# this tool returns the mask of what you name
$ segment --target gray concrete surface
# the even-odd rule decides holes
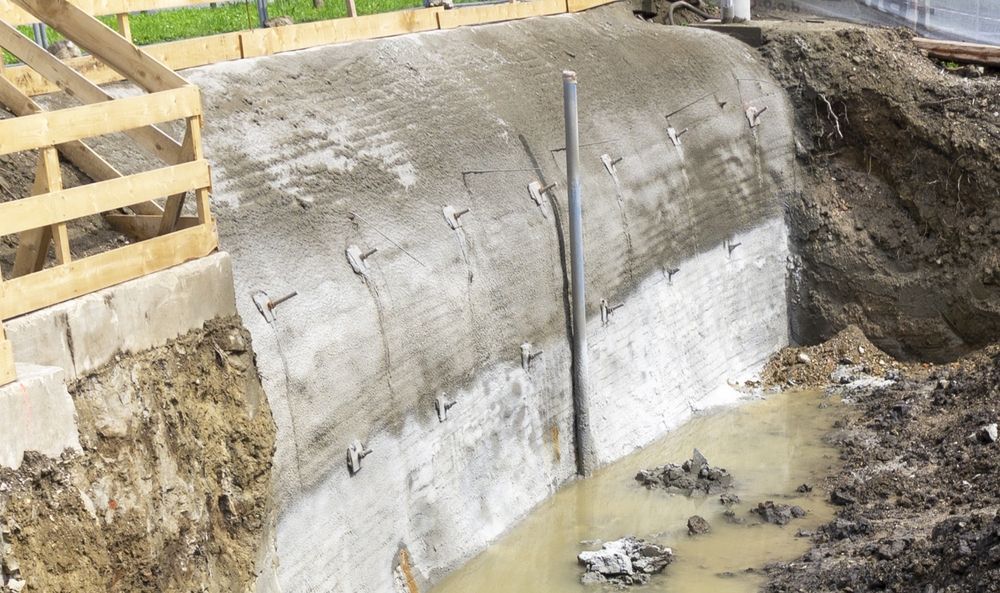
[[[573,474],[565,235],[560,72],[568,67],[579,73],[583,186],[595,427],[601,460],[610,461],[664,433],[706,402],[733,400],[727,382],[754,371],[767,354],[786,343],[784,201],[794,189],[790,107],[754,53],[728,37],[686,28],[667,28],[638,21],[621,5],[584,13],[351,44],[190,70],[184,76],[202,87],[206,104],[206,151],[214,165],[216,206],[224,248],[232,253],[238,308],[251,332],[279,435],[275,461],[277,525],[274,547],[262,568],[259,591],[393,591],[399,551],[405,548],[421,590],[496,538]],[[274,323],[265,322],[250,298],[259,289],[274,297],[296,290],[300,295],[276,308]],[[367,280],[353,273],[344,252],[351,245],[380,250],[368,260]],[[356,438],[373,450],[351,478],[344,455]],[[540,208],[526,188],[532,180],[561,184]],[[470,209],[459,232],[449,229],[441,212],[444,205]],[[600,299],[624,303],[605,328],[600,321]],[[440,423],[433,402],[441,395],[459,402]],[[526,371],[521,365],[521,344],[545,351]],[[752,130],[744,110],[768,107]],[[688,130],[676,147],[668,137],[670,127]],[[612,177],[600,159],[622,157]]]
[[[17,364],[18,380],[0,388],[0,466],[15,469],[21,466],[25,451],[35,451],[51,457],[59,457],[65,449],[80,450],[75,408],[71,397],[67,390],[62,368],[23,364]]]
[[[15,362],[57,367],[64,371],[66,381],[72,381],[89,373],[109,362],[120,352],[137,352],[161,345],[217,317],[236,314],[231,265],[228,254],[217,253],[208,257],[165,270],[7,321],[5,327],[13,347]]]

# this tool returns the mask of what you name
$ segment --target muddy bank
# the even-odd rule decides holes
[[[823,486],[839,510],[835,519],[815,532],[811,550],[793,562],[772,564],[768,568],[768,592],[815,591],[1000,592],[1000,447],[991,428],[1000,418],[1000,346],[993,347],[949,365],[899,365],[894,378],[873,383],[862,376],[848,385],[832,388],[842,393],[854,411],[829,438],[840,451],[844,468]]]
[[[59,461],[29,453],[19,470],[0,470],[1,591],[77,592],[82,591],[215,591],[238,592],[254,590],[256,558],[270,520],[268,507],[275,429],[255,368],[249,336],[236,317],[215,321],[163,347],[117,359],[94,374],[69,386],[77,411],[82,453],[65,453]]]
[[[776,79],[789,92],[796,109],[796,153],[802,169],[798,195],[787,203],[795,258],[791,279],[793,341],[810,344],[827,339],[849,324],[856,324],[878,347],[897,357],[948,361],[983,346],[1000,334],[1000,96],[1000,80],[995,76],[968,78],[945,72],[939,64],[922,56],[910,42],[911,33],[900,30],[870,29],[838,23],[764,23],[765,44],[760,50]]]

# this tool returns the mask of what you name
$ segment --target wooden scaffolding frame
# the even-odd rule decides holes
[[[0,386],[15,379],[11,346],[4,333],[2,321],[208,255],[217,248],[217,234],[210,210],[211,172],[202,152],[202,105],[199,89],[68,0],[12,0],[19,8],[91,53],[92,58],[143,89],[146,94],[115,99],[70,65],[59,60],[20,34],[10,23],[0,20],[0,44],[39,75],[83,104],[76,107],[47,112],[13,83],[0,76],[0,100],[16,117],[0,121],[0,155],[30,151],[37,152],[37,167],[31,195],[0,205],[0,235],[18,235],[18,244],[13,269],[8,278],[0,278]],[[136,242],[77,260],[73,258],[67,226],[70,221],[98,214]],[[112,133],[125,133],[138,147],[161,162],[160,168],[124,176],[83,141]],[[94,182],[65,190],[59,165],[61,157],[72,163]],[[183,122],[185,133],[180,142],[156,126],[171,121]],[[183,216],[184,206],[190,194],[195,201],[197,215]]]

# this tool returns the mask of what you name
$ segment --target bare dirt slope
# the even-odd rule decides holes
[[[765,44],[760,50],[797,108],[797,153],[805,171],[798,196],[788,204],[796,255],[794,338],[807,343],[825,339],[849,324],[857,324],[875,344],[895,356],[948,360],[981,346],[1000,334],[1000,79],[989,75],[975,79],[952,75],[914,49],[907,31],[864,28],[845,24],[765,23]]]
[[[136,355],[123,356],[91,376],[69,386],[77,408],[82,453],[66,452],[58,462],[30,453],[18,471],[0,470],[0,524],[2,565],[0,591],[41,591],[52,593],[91,591],[177,592],[204,591],[244,592],[253,590],[256,557],[269,521],[268,507],[275,430],[253,360],[249,336],[237,318],[218,320],[165,346]]]

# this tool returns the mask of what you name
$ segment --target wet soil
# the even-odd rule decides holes
[[[796,153],[803,170],[798,195],[788,205],[794,255],[792,278],[794,338],[803,344],[824,341],[849,324],[857,325],[881,350],[900,358],[947,361],[984,346],[1000,333],[1000,78],[988,75],[977,78],[958,76],[922,55],[913,45],[909,31],[868,28],[840,23],[761,22],[766,42],[759,51],[796,106]]]
[[[772,564],[767,571],[769,579],[765,592],[831,591],[1000,592],[1000,443],[992,442],[982,429],[1000,420],[1000,346],[994,346],[949,365],[904,365],[897,380],[878,386],[853,385],[834,389],[843,393],[853,411],[828,438],[841,452],[844,468],[824,485],[839,508],[835,519],[815,532],[812,549],[794,562]]]
[[[67,451],[56,461],[29,452],[19,470],[0,469],[0,555],[2,559],[0,591],[64,593],[87,591],[186,592],[241,592],[254,590],[256,559],[270,524],[271,462],[276,431],[254,365],[249,336],[236,318],[211,321],[204,330],[194,331],[165,346],[135,355],[125,355],[69,387],[77,409],[82,452]]]

